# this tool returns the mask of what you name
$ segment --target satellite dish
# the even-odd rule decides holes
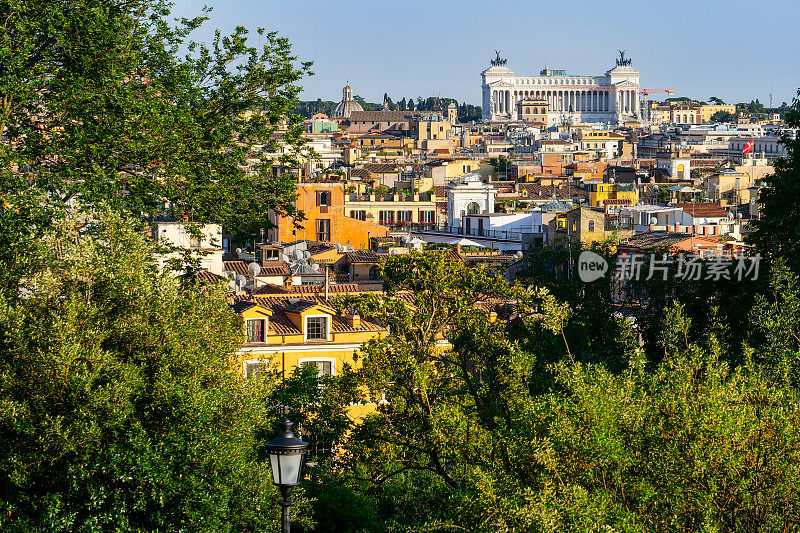
[[[741,220],[743,217],[742,213],[740,212],[739,211],[736,215],[739,220]]]
[[[260,264],[256,262],[253,262],[248,265],[248,271],[252,277],[256,277],[260,275],[262,269]]]
[[[282,261],[286,262],[286,263],[290,262],[290,259],[288,255],[284,254],[282,254],[281,257]]]
[[[650,220],[650,224],[655,225],[656,225],[658,221],[656,217],[651,217]]]
[[[236,248],[235,252],[237,256],[241,256],[242,254],[242,249],[240,248]]]
[[[345,173],[346,171],[346,167],[342,166],[340,166],[339,169],[340,172]]]
[[[247,283],[247,278],[243,275],[236,275],[235,282],[237,290],[241,290]]]
[[[729,211],[727,215],[727,218],[730,220],[732,220],[734,217],[735,216],[733,212],[731,211]]]
[[[303,256],[306,260],[307,259],[311,257],[311,253],[307,250],[303,252]]]
[[[610,178],[609,181],[609,183],[613,183],[611,184],[615,183],[615,179],[614,178]]]
[[[230,279],[228,283],[229,288],[236,290],[238,289],[237,283],[232,279]]]
[[[299,260],[303,258],[303,251],[299,250],[295,250],[293,254],[293,258],[296,260]]]
[[[337,242],[335,246],[338,252],[341,253],[343,250],[343,246],[342,244]]]
[[[515,257],[517,257],[519,259],[523,257],[523,255],[522,251],[517,251],[515,255]]]

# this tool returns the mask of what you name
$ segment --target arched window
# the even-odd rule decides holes
[[[330,193],[327,191],[321,191],[319,195],[319,205],[322,206],[329,206],[330,204]]]
[[[595,222],[593,221],[589,221],[588,224],[588,232],[594,232],[595,230]]]
[[[472,202],[467,205],[467,214],[470,215],[475,215],[480,213],[480,207],[478,203],[476,202]]]

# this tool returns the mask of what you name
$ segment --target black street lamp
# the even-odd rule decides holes
[[[293,503],[289,497],[295,486],[299,483],[302,466],[302,460],[308,443],[297,438],[291,430],[293,424],[288,418],[284,417],[280,424],[282,429],[281,433],[266,445],[270,459],[273,475],[274,484],[279,487],[283,499],[281,503],[282,508],[281,529],[282,533],[290,533],[290,509]]]

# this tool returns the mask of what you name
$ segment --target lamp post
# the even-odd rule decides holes
[[[288,418],[284,417],[280,424],[282,430],[280,434],[266,445],[270,459],[274,484],[279,487],[282,497],[281,532],[290,533],[290,509],[293,503],[290,499],[290,495],[295,486],[299,483],[302,466],[302,460],[308,443],[297,438],[291,430],[293,424]]]

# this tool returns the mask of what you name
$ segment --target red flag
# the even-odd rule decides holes
[[[754,151],[754,138],[753,136],[744,146],[742,152],[743,155]]]

